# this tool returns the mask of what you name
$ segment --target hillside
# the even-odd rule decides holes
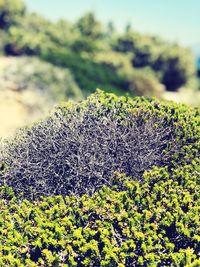
[[[154,85],[150,95],[156,95],[157,89],[161,83],[168,91],[175,91],[179,88],[188,84],[190,80],[195,78],[195,63],[191,52],[188,48],[182,47],[175,43],[171,43],[157,36],[146,35],[133,30],[131,26],[127,28],[121,33],[117,32],[112,23],[104,26],[92,12],[83,15],[76,22],[69,22],[63,19],[53,23],[38,14],[28,12],[24,3],[22,0],[1,0],[0,23],[0,34],[2,41],[0,49],[2,54],[9,56],[36,56],[63,68],[67,68],[71,70],[77,83],[85,95],[94,92],[95,88],[102,88],[122,94],[129,93],[136,95],[145,93],[149,88],[142,88],[147,82]],[[134,84],[134,77],[139,74],[139,70],[141,80],[139,88]]]
[[[72,99],[77,101],[82,98],[82,93],[69,70],[64,70],[42,61],[37,58],[31,57],[0,57],[0,120],[1,124],[0,133],[0,137],[6,137],[14,133],[20,127],[30,124],[35,121],[46,115],[49,111],[57,102],[66,100],[67,99]]]

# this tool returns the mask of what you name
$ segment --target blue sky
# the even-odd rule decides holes
[[[28,7],[29,11],[36,11],[39,13],[52,20],[56,20],[60,18],[66,19],[70,21],[74,21],[86,12],[89,11],[93,11],[100,20],[105,23],[109,21],[113,21],[116,28],[120,31],[124,28],[127,23],[130,22],[135,30],[145,33],[150,33],[159,35],[170,41],[175,41],[183,45],[188,46],[200,44],[200,0],[24,0]]]

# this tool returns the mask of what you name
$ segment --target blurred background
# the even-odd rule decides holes
[[[35,121],[44,116],[55,105],[61,101],[69,100],[80,101],[99,88],[120,95],[155,97],[162,99],[172,100],[194,106],[200,106],[200,0],[171,0],[167,1],[153,0],[72,0],[0,0],[0,126],[0,137],[5,137],[14,133],[17,128]]]

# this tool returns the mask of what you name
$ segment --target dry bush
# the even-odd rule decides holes
[[[19,193],[23,192],[26,197],[31,198],[41,195],[55,195],[59,194],[66,195],[70,194],[81,195],[85,193],[92,194],[103,185],[111,185],[111,180],[108,179],[114,171],[121,170],[131,177],[139,179],[144,171],[151,169],[152,165],[161,166],[168,165],[175,150],[178,150],[178,142],[175,135],[175,128],[172,124],[167,122],[167,116],[160,116],[151,112],[147,107],[145,111],[145,104],[139,108],[134,108],[133,104],[128,104],[128,99],[125,101],[120,98],[109,105],[109,101],[105,105],[99,102],[97,97],[97,101],[86,100],[86,105],[77,104],[63,112],[62,108],[57,110],[53,115],[46,120],[35,125],[31,128],[21,131],[15,139],[6,142],[2,151],[1,159],[5,162],[8,167],[7,173],[4,177],[6,184],[13,187],[15,192]],[[127,108],[122,107],[126,104]]]

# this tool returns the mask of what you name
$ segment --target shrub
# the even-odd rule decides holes
[[[161,80],[163,84],[165,84],[168,90],[171,91],[177,91],[177,89],[186,84],[193,78],[194,78],[195,70],[194,59],[192,56],[191,52],[187,49],[182,48],[182,49],[176,47],[176,48],[172,49],[168,51],[167,50],[165,54],[159,56],[158,62],[163,61],[163,71]],[[155,62],[156,66],[157,62]]]
[[[69,40],[74,38],[71,32],[70,27],[66,21],[60,20],[58,22],[54,23],[51,22],[39,15],[35,13],[27,14],[21,17],[17,25],[11,25],[6,33],[8,34],[7,42],[5,46],[5,54],[10,56],[17,56],[24,55],[33,56],[33,55],[37,56],[41,55],[42,52],[47,50],[53,47],[60,47],[58,48],[69,46]]]
[[[142,174],[153,166],[162,167],[167,166],[169,170],[189,163],[198,156],[199,143],[199,113],[191,108],[181,105],[142,98],[116,97],[112,94],[106,94],[99,91],[80,104],[71,103],[58,107],[51,117],[21,132],[12,140],[8,140],[1,151],[1,161],[5,162],[8,169],[1,182],[13,188],[15,193],[24,193],[25,197],[32,199],[40,195],[63,195],[74,194],[79,196],[85,193],[92,194],[104,185],[112,186],[112,181],[108,179],[114,171],[120,170],[129,176],[142,182]]]
[[[200,227],[199,213],[200,203],[200,176],[199,161],[195,160],[192,164],[177,168],[170,172],[165,168],[154,168],[143,175],[143,183],[131,179],[122,174],[117,173],[112,177],[114,185],[111,189],[105,186],[91,197],[85,195],[80,198],[72,197],[50,197],[39,199],[33,203],[26,200],[20,201],[7,187],[2,187],[0,191],[0,203],[1,207],[0,222],[0,266],[55,266],[101,267],[111,267],[153,266],[157,267],[166,266],[186,266],[196,267],[200,265],[199,255]]]
[[[19,21],[20,17],[21,15],[22,17],[25,13],[25,6],[22,0],[0,0],[0,29],[6,30],[9,27],[13,24],[15,24]]]
[[[200,220],[199,216],[200,202],[199,114],[199,110],[180,105],[150,99],[118,97],[99,91],[80,104],[68,103],[59,106],[50,118],[19,133],[17,137],[4,143],[1,158],[0,174],[1,178],[0,195],[0,266],[38,266],[42,267],[51,266],[105,267],[160,266],[186,266],[196,267],[200,265]],[[78,196],[52,196],[55,194],[73,194]],[[25,198],[38,198],[31,201]]]
[[[90,12],[88,13],[87,13],[82,17],[78,20],[75,26],[80,32],[82,36],[87,36],[85,37],[91,38],[91,41],[99,38],[102,37],[103,34],[102,27],[101,23],[96,19],[94,14]]]
[[[129,80],[130,84],[129,86],[129,90],[135,95],[143,96],[143,95],[147,97],[152,97],[152,96],[161,98],[161,97],[164,92],[165,86],[159,83],[159,82],[154,75],[144,70],[135,70],[132,75],[132,76]]]
[[[188,83],[191,78],[194,77],[195,71],[195,62],[191,52],[189,49],[181,47],[177,44],[169,43],[156,36],[143,35],[131,30],[117,37],[112,49],[126,54],[132,55],[132,59],[131,61],[134,68],[139,68],[149,67],[153,69],[160,78],[160,82],[164,84],[169,91],[174,91]]]
[[[66,51],[66,49],[54,49],[54,48],[50,50],[43,53],[41,57],[48,62],[50,62],[55,65],[66,68],[70,69],[74,75],[75,79],[77,83],[84,92],[86,96],[94,92],[95,88],[99,88],[102,87],[108,90],[119,90],[124,93],[128,91],[128,82],[120,75],[118,75],[116,71],[107,64],[103,63],[98,63],[94,62],[89,58],[85,58],[78,54],[73,52]]]

